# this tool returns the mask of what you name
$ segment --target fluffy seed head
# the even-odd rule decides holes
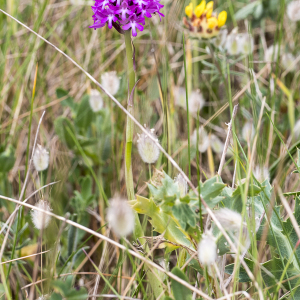
[[[239,54],[241,49],[239,44],[238,35],[236,30],[233,30],[227,37],[225,45],[225,48],[230,55],[237,55]]]
[[[279,53],[279,49],[281,54],[283,50],[283,46],[279,47],[277,43],[276,45],[272,45],[268,48],[267,49],[264,55],[264,58],[266,62],[278,61],[277,60],[278,55]]]
[[[118,91],[120,87],[120,80],[118,76],[117,75],[116,71],[110,71],[112,72],[107,72],[102,74],[101,77],[101,83],[105,90],[107,90],[110,94],[114,96]]]
[[[294,55],[290,53],[284,53],[281,58],[281,64],[287,71],[287,69],[291,71],[295,71],[296,68],[296,64],[295,63],[296,59]]]
[[[197,114],[197,112],[201,110],[205,104],[205,100],[201,92],[199,90],[197,91],[192,91],[190,96],[189,97],[189,112],[192,114]]]
[[[47,169],[49,165],[49,154],[47,150],[40,145],[38,144],[35,151],[33,158],[33,162],[35,167],[38,172]]]
[[[270,177],[269,170],[265,167],[256,166],[254,169],[253,174],[254,176],[260,183],[266,180],[270,180]]]
[[[181,107],[186,108],[186,92],[185,88],[176,86],[173,90],[175,105],[177,105]]]
[[[211,134],[209,139],[212,150],[216,153],[221,154],[223,152],[225,144],[224,146],[224,144],[216,135],[212,134]]]
[[[159,157],[160,151],[156,144],[155,143],[149,136],[144,133],[143,133],[139,135],[138,134],[139,138],[137,141],[137,146],[140,156],[145,163],[151,164],[156,162]],[[144,125],[145,128],[153,138],[155,138],[158,143],[158,140],[154,132],[154,129],[150,129],[152,130],[146,128],[146,125]]]
[[[91,109],[95,112],[96,112],[100,111],[103,107],[103,100],[101,95],[99,91],[98,90],[92,89],[90,93],[89,99],[89,103],[91,107]]]
[[[294,134],[295,138],[299,138],[300,136],[300,120],[299,120],[295,123],[294,130]]]
[[[49,224],[51,217],[45,213],[41,211],[33,209],[31,212],[31,215],[32,221],[34,225],[38,230],[45,229]],[[48,202],[43,200],[41,200],[35,204],[35,208],[36,207],[45,211],[50,212],[51,210],[51,209]]]
[[[108,209],[107,210],[107,220],[114,233],[120,237],[126,236],[128,235],[133,231],[134,227],[134,214],[132,208],[128,205],[127,200],[118,198],[117,198],[110,200],[110,205]]]
[[[202,235],[202,239],[199,244],[198,247],[198,256],[199,260],[202,265],[209,266],[213,264],[216,261],[217,257],[217,246],[214,238],[210,233],[208,234],[204,234]]]
[[[202,153],[204,153],[207,149],[209,145],[209,138],[207,134],[207,133],[203,127],[200,127],[198,133],[198,150]],[[195,145],[197,145],[197,130],[195,129],[191,138],[192,143]]]
[[[243,127],[242,132],[242,136],[245,141],[249,142],[253,139],[255,131],[253,124],[249,122],[246,122],[244,126]]]
[[[254,45],[254,41],[252,35],[251,35],[247,33],[242,33],[244,34],[239,34],[239,39],[240,51],[241,53],[246,55],[250,54],[253,50]]]
[[[293,1],[288,4],[287,9],[287,14],[290,20],[294,22],[296,22],[300,20],[300,1],[298,0],[297,1]]]
[[[175,176],[174,182],[177,183],[180,193],[180,196],[183,197],[187,194],[188,190],[188,186],[187,182],[181,174],[177,174],[179,175],[176,178]]]
[[[218,210],[215,212],[215,215],[218,220],[225,229],[231,231],[238,231],[240,228],[242,224],[242,216],[238,213],[234,211],[227,208],[223,208]]]

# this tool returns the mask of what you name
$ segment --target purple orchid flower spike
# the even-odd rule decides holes
[[[140,31],[143,31],[144,27],[140,24],[138,23],[143,23],[144,21],[144,19],[142,18],[137,18],[133,16],[132,15],[129,19],[129,23],[128,23],[125,25],[122,26],[123,30],[129,30],[131,27],[132,32],[132,36],[137,36],[137,30],[136,32],[137,27]]]
[[[132,36],[137,36],[137,28],[139,31],[143,31],[145,23],[145,18],[150,18],[157,13],[161,17],[165,17],[160,11],[163,7],[159,0],[95,0],[95,5],[91,7],[94,13],[93,17],[94,23],[90,28],[94,28],[95,29],[103,27],[106,23],[111,30],[112,27],[120,29],[117,31],[122,32],[122,30],[132,30]]]

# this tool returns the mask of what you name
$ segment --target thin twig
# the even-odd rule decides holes
[[[237,113],[238,108],[238,104],[236,105],[235,105],[232,113],[232,117],[230,122],[228,125],[228,130],[226,139],[223,151],[221,158],[221,159],[218,171],[219,176],[221,176],[222,170],[225,163],[225,159],[226,155],[230,142],[230,141],[232,134],[232,124]]]

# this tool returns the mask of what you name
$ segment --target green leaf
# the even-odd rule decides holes
[[[177,220],[172,214],[168,214],[162,210],[154,203],[153,199],[148,199],[144,197],[137,195],[137,199],[129,202],[133,209],[140,214],[145,214],[151,218],[150,222],[153,224],[154,230],[161,234],[164,233],[164,237],[165,239],[180,245],[184,245],[184,246],[193,248],[194,250],[193,244],[190,239],[188,235],[181,227]],[[172,249],[177,248],[171,245],[167,248]]]
[[[267,287],[275,286],[273,287],[276,288],[281,278],[286,265],[287,265],[288,261],[286,258],[283,263],[279,258],[274,258],[262,264],[260,268],[263,280]],[[285,280],[294,276],[299,275],[299,271],[293,264],[289,264],[288,268],[286,272],[286,276],[283,279]],[[239,270],[239,282],[250,282],[251,280],[248,275],[244,268],[241,266]],[[255,263],[251,260],[246,258],[244,259],[251,272],[253,272],[255,267]],[[225,267],[225,272],[231,275],[233,272],[234,264],[230,264]],[[289,280],[292,289],[298,285],[299,277]],[[289,285],[286,280],[282,285],[289,290]]]
[[[296,268],[300,270],[299,262],[300,254],[300,246],[296,250],[295,255],[293,254],[293,250],[298,240],[298,237],[292,224],[289,217],[284,223],[280,215],[280,207],[276,205],[275,209],[277,213],[273,212],[270,218],[271,226],[272,224],[273,234],[271,229],[268,230],[266,238],[266,242],[272,247],[276,253],[280,253],[283,258],[288,259],[292,256],[292,262]],[[264,189],[266,196],[262,191],[259,196],[254,198],[255,202],[254,201],[255,206],[256,214],[261,215],[264,211],[263,202],[266,207],[267,212],[270,206],[268,199],[270,199],[272,188],[266,180],[263,184],[267,186]],[[300,224],[300,201],[298,196],[296,199],[294,215],[298,224]],[[264,233],[265,226],[268,226],[264,218],[260,227],[257,232],[257,239],[260,240],[265,238]]]
[[[62,300],[63,299],[61,295],[57,293],[53,292],[55,293],[52,293],[50,300]]]
[[[70,107],[74,113],[76,105],[73,98],[71,97],[67,91],[61,88],[58,88],[56,91],[57,98],[59,99],[64,97],[66,99],[60,102],[62,106]]]
[[[175,280],[171,278],[172,288],[172,290],[175,300],[188,300],[192,299],[192,292],[186,287],[181,284]],[[182,279],[187,282],[188,282],[188,279],[186,275],[177,267],[176,267],[172,269],[172,273],[178,277]]]
[[[88,199],[92,194],[92,180],[91,176],[87,175],[88,176],[83,177],[80,182],[81,188],[81,194],[83,198],[84,199]]]
[[[74,140],[67,130],[67,127],[76,137],[75,129],[72,123],[67,118],[60,116],[62,117],[58,117],[54,122],[54,125],[55,131],[58,136],[62,142],[66,144],[66,145],[69,149],[73,149],[75,146]]]
[[[82,129],[84,129],[86,130],[90,125],[94,119],[95,114],[93,112],[89,104],[89,97],[88,95],[84,95],[76,111],[75,125]]]
[[[180,202],[181,201],[177,200],[172,208],[172,210],[173,214],[178,221],[181,227],[186,231],[189,224],[192,228],[195,228],[196,224],[196,215],[195,213],[188,204]]]
[[[246,5],[238,11],[235,15],[236,20],[239,20],[246,19],[249,15],[254,14],[254,13],[257,8],[257,6],[259,6],[261,5],[261,1],[255,1],[253,2],[252,2],[247,5]]]
[[[215,207],[218,203],[224,199],[224,197],[220,196],[223,190],[226,186],[222,181],[220,177],[219,176],[215,176],[204,182],[205,183],[200,182],[201,196],[207,204],[211,209]]]
[[[162,180],[162,185],[158,187],[153,186],[152,184],[148,184],[148,186],[152,196],[153,196],[154,200],[161,201],[162,201],[167,198],[170,203],[170,200],[175,201],[175,200],[180,198],[180,192],[178,186],[171,177],[169,177],[164,171],[164,177]]]
[[[13,168],[15,161],[15,154],[14,156],[15,151],[13,147],[10,144],[6,149],[5,151],[0,153],[0,172],[1,172],[5,173],[9,171]]]

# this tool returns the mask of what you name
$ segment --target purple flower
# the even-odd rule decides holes
[[[144,22],[144,18],[136,18],[133,16],[132,15],[129,19],[129,23],[128,23],[122,27],[125,30],[129,30],[131,27],[132,32],[132,36],[137,36],[137,33],[136,28],[137,28],[141,31],[143,31],[144,27],[140,24],[138,23],[142,23]]]
[[[109,28],[115,27],[120,33],[120,26],[124,30],[132,30],[132,35],[137,36],[137,28],[139,31],[143,31],[145,23],[145,18],[151,18],[153,14],[158,14],[160,18],[165,16],[159,11],[164,7],[159,0],[95,0],[95,5],[91,7],[94,13],[93,17],[94,23],[90,28],[94,28],[95,29],[100,28],[108,24]]]

